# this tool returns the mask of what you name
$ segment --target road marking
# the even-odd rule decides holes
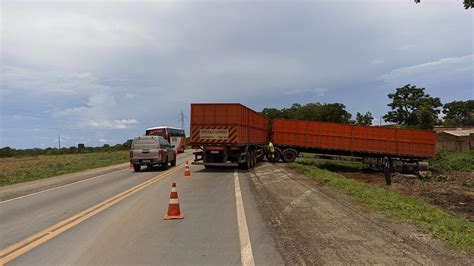
[[[31,196],[46,192],[57,189],[72,185],[87,181],[88,181],[101,177],[111,174],[114,174],[123,171],[128,170],[128,167],[127,169],[123,169],[115,171],[97,176],[93,176],[93,177],[80,180],[70,183],[56,187],[28,194],[14,198],[2,201],[0,201],[0,204],[16,200]]]
[[[241,261],[242,265],[251,266],[255,265],[250,239],[249,233],[247,225],[244,207],[241,192],[238,172],[235,169],[234,174],[235,193],[236,201],[237,217],[238,223],[239,235],[241,254]]]
[[[181,164],[176,167],[150,179],[136,186],[122,192],[77,214],[55,224],[41,231],[30,236],[25,239],[6,248],[0,251],[0,265],[3,265],[9,262],[42,244],[55,237],[72,228],[80,223],[107,209],[126,198],[160,180],[164,177],[176,172],[184,167],[184,164]]]

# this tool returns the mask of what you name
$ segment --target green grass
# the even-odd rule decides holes
[[[318,167],[312,163],[304,162],[290,164],[290,167],[340,190],[346,193],[365,206],[371,209],[409,223],[415,224],[424,231],[430,233],[435,237],[446,241],[452,246],[470,253],[474,255],[474,223],[447,213],[439,208],[428,203],[418,198],[404,195],[394,191],[390,191],[351,179]]]
[[[429,164],[436,169],[440,171],[452,170],[465,171],[474,171],[474,151],[462,152],[457,152],[439,151],[434,158],[429,160]]]
[[[56,155],[45,155],[25,157],[15,158],[5,158],[0,159],[0,186],[2,186],[41,179],[54,176],[77,172],[85,170],[107,166],[127,162],[129,159],[129,151],[118,151],[116,152],[107,152],[78,154]]]

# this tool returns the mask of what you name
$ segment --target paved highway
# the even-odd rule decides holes
[[[119,171],[36,194],[0,203],[0,243],[2,262],[9,265],[22,264],[202,264],[222,265],[257,264],[283,264],[281,257],[274,247],[273,241],[257,208],[250,190],[248,173],[232,169],[209,171],[200,166],[191,166],[192,177],[184,177],[184,161],[193,159],[189,153],[178,156],[178,166],[165,171],[155,170],[136,173],[129,169]],[[164,221],[163,217],[167,210],[172,181],[176,181],[182,213],[186,216],[183,220]]]

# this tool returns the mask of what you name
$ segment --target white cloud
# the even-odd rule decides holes
[[[385,61],[383,59],[377,58],[378,59],[374,59],[369,62],[370,64],[375,65],[383,64]]]
[[[473,61],[474,63],[474,54],[459,57],[445,58],[435,61],[395,69],[386,74],[383,75],[379,78],[386,83],[391,84],[403,84],[412,83],[416,81],[429,84],[438,82],[440,80],[452,77],[454,75],[472,75],[474,72]]]
[[[108,140],[103,138],[99,138],[98,141],[101,142],[108,142]]]
[[[132,125],[135,125],[140,123],[135,119],[120,119],[122,120],[117,120],[109,121],[105,120],[99,121],[89,121],[87,125],[91,127],[91,128],[104,129],[125,129]]]

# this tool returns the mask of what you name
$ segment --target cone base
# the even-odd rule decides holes
[[[179,219],[183,219],[184,217],[184,215],[182,214],[178,215],[165,215],[164,218],[166,220]]]

